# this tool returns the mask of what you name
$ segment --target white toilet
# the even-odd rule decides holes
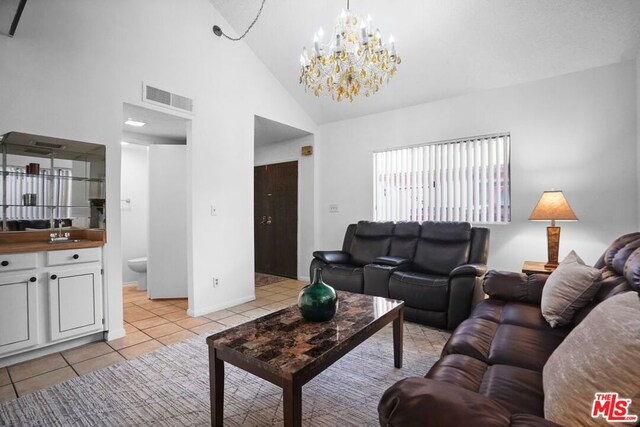
[[[138,281],[137,279],[138,286],[138,290],[147,290],[147,257],[142,257],[128,260],[128,267],[134,272],[138,273]]]

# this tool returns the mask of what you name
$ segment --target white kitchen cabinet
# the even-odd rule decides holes
[[[0,367],[5,364],[4,360],[23,353],[91,335],[104,331],[104,289],[102,277],[102,248],[80,248],[72,250],[45,251],[30,253],[0,255],[0,264],[3,259],[8,262],[7,268],[20,269],[19,271],[3,270],[0,265]]]
[[[103,326],[102,303],[102,286],[101,267],[96,267],[85,267],[67,268],[63,270],[53,270],[48,273],[49,281],[49,298],[50,332],[52,341],[83,335],[102,330]]]
[[[50,266],[60,265],[77,264],[100,261],[101,255],[101,248],[84,248],[82,249],[74,249],[53,251],[47,252],[47,265]]]
[[[16,254],[6,254],[0,255],[0,273],[1,273],[19,270],[26,270],[35,269],[37,266],[37,253],[20,253]]]
[[[26,273],[21,275],[0,275],[0,354],[33,347],[38,343],[38,330],[37,325],[38,315],[37,276]]]

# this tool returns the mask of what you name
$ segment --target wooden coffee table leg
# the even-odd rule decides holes
[[[302,421],[301,390],[302,388],[298,381],[292,380],[294,381],[286,381],[283,388],[283,401],[284,423],[284,427],[298,427],[302,426]]]
[[[210,346],[209,349],[210,385],[211,425],[214,426],[223,426],[223,421],[224,388],[224,361],[216,357],[216,350]]]
[[[394,357],[394,366],[397,368],[402,368],[403,356],[403,311],[401,308],[398,315],[393,321],[393,335]]]

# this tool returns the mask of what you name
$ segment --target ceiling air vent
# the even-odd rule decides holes
[[[58,150],[61,150],[65,148],[65,146],[60,144],[50,143],[39,141],[30,141],[30,144],[37,147],[42,148]]]
[[[24,148],[24,153],[36,154],[43,155],[47,155],[51,154],[51,151],[49,150],[38,149],[32,148],[26,148],[25,150]]]
[[[189,98],[166,91],[143,83],[143,101],[184,112],[193,113],[193,100]]]

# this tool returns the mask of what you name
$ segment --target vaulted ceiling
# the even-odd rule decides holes
[[[503,87],[569,73],[635,58],[640,50],[640,0],[351,0],[350,9],[365,16],[370,14],[386,39],[392,33],[399,53],[403,61],[396,76],[374,96],[340,103],[305,92],[299,81],[300,68],[298,60],[303,45],[311,47],[313,35],[321,25],[327,34],[347,2],[338,0],[267,0],[262,15],[245,40],[255,53],[314,120],[320,124],[389,110],[492,88]],[[262,0],[211,0],[214,6],[225,18],[237,33],[242,33],[254,18]]]

